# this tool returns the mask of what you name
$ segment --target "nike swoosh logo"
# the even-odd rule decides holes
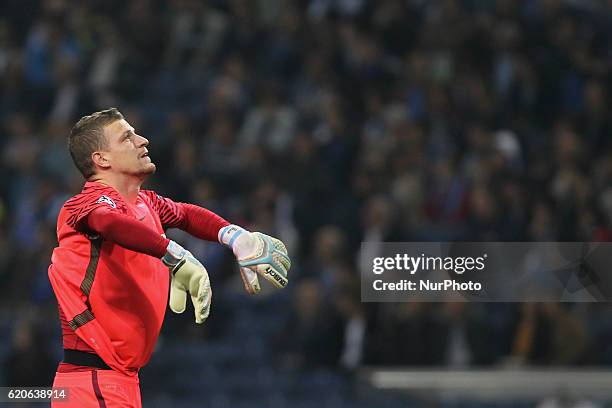
[[[142,217],[138,218],[138,221],[143,221],[145,218],[144,214]]]

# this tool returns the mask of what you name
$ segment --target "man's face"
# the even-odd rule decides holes
[[[149,143],[147,139],[135,133],[134,129],[126,120],[122,119],[109,124],[104,129],[104,134],[107,140],[108,146],[104,154],[109,164],[108,168],[117,173],[139,176],[146,176],[155,172],[156,167],[148,155],[147,145]]]

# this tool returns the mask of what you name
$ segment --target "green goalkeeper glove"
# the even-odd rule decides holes
[[[190,293],[195,312],[195,320],[197,324],[203,323],[209,315],[212,296],[212,292],[208,273],[204,267],[190,252],[186,250],[174,241],[171,240],[167,248],[167,252],[162,259],[165,265],[169,267],[172,278],[170,289],[169,301],[169,305],[172,311],[179,314],[184,312],[186,307],[187,293]]]
[[[220,229],[218,237],[220,242],[231,248],[239,263],[241,275],[246,291],[251,294],[257,294],[261,289],[257,274],[261,275],[275,287],[282,288],[288,284],[287,273],[291,264],[285,245],[279,240],[259,232],[250,232],[236,225],[230,225]]]

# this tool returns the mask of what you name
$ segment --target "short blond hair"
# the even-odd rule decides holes
[[[91,157],[92,153],[106,147],[108,142],[104,136],[104,127],[118,120],[125,118],[117,108],[110,108],[105,110],[99,111],[83,117],[74,125],[69,136],[68,147],[73,161],[86,180],[95,174],[95,167]]]

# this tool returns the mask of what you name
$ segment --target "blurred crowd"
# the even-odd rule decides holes
[[[149,153],[159,169],[146,186],[172,199],[200,204],[245,227],[274,234],[286,242],[294,260],[283,328],[273,334],[277,364],[294,369],[323,365],[350,371],[365,364],[454,366],[543,364],[547,365],[612,364],[612,309],[605,304],[361,304],[357,264],[361,242],[449,240],[494,241],[605,241],[612,238],[612,117],[611,112],[612,2],[556,0],[290,0],[130,0],[5,0],[0,3],[0,318],[13,321],[14,346],[9,347],[5,376],[29,357],[22,347],[41,352],[47,338],[59,338],[54,299],[46,275],[55,238],[56,215],[63,202],[81,189],[82,180],[67,154],[66,135],[79,116],[116,105],[140,134],[150,139]],[[241,289],[228,250],[175,233],[207,266],[216,287]],[[191,318],[173,323],[191,334]]]

